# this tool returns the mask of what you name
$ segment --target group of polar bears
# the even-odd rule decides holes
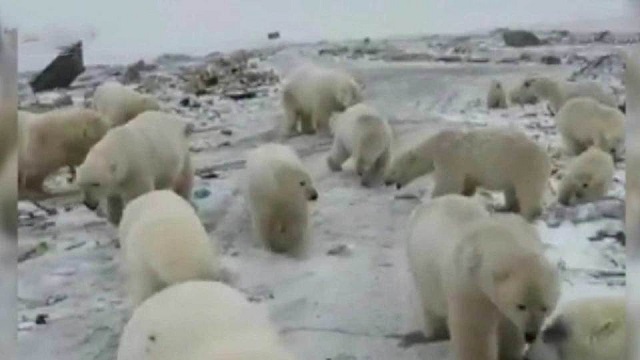
[[[333,144],[326,161],[330,171],[340,171],[347,158],[353,158],[362,186],[370,187],[378,180],[401,187],[418,177],[433,172],[436,182],[431,201],[419,206],[411,216],[412,231],[408,244],[410,264],[420,295],[432,339],[451,337],[457,359],[520,359],[526,344],[534,341],[559,298],[558,270],[544,258],[540,238],[529,222],[541,213],[543,193],[551,170],[550,158],[540,146],[515,128],[493,128],[469,130],[443,130],[392,158],[393,134],[388,122],[375,108],[363,102],[363,86],[347,72],[308,65],[294,71],[282,89],[283,127],[285,135],[323,133],[333,135]],[[83,193],[85,206],[95,210],[103,202],[110,222],[117,225],[131,298],[136,308],[122,335],[117,359],[170,359],[180,356],[189,359],[293,359],[292,355],[283,348],[263,309],[248,303],[238,291],[222,283],[217,239],[207,234],[190,201],[193,176],[188,139],[191,129],[184,118],[161,111],[157,101],[118,84],[108,82],[95,90],[94,109],[62,109],[43,114],[20,113],[20,189],[42,191],[44,177],[62,166],[76,167],[75,182]],[[247,153],[245,193],[255,233],[273,252],[290,252],[303,247],[309,237],[309,202],[320,197],[312,178],[295,151],[285,144],[264,144]],[[595,149],[616,146],[605,156],[620,154],[621,135],[606,126],[595,126],[602,120],[595,115],[589,126],[569,126],[575,143],[594,145],[583,154],[600,160],[576,160],[573,180],[581,186],[566,201],[594,196],[582,186],[600,188],[602,167],[613,168]],[[595,321],[562,322],[565,329],[581,336],[566,336],[558,341],[569,349],[564,354],[583,352],[582,336],[592,336],[605,325]],[[491,214],[471,198],[477,187],[505,192],[505,210],[521,214]],[[603,322],[610,320],[611,306],[602,301]],[[572,103],[573,98],[560,107],[557,117]],[[609,115],[610,124],[620,119]]]
[[[534,103],[540,100],[548,101],[557,129],[561,137],[566,154],[575,157],[564,172],[558,193],[558,200],[561,204],[570,205],[586,201],[593,201],[604,196],[612,184],[614,172],[614,162],[622,160],[624,154],[625,122],[625,114],[618,108],[615,96],[595,81],[585,81],[575,82],[556,80],[548,77],[539,76],[526,78],[509,93],[510,102],[519,104]],[[506,108],[508,103],[506,93],[500,81],[493,81],[490,86],[487,98],[488,108]]]

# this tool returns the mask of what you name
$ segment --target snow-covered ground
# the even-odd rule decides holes
[[[325,162],[331,139],[315,136],[300,136],[285,141],[298,151],[314,177],[321,198],[313,205],[311,249],[302,260],[268,253],[253,238],[245,202],[237,187],[242,179],[244,152],[267,141],[280,141],[273,128],[283,114],[280,107],[278,85],[268,89],[264,96],[238,102],[215,95],[201,96],[199,107],[184,107],[178,103],[186,96],[178,87],[162,86],[154,90],[166,109],[184,114],[203,130],[192,137],[196,168],[214,170],[218,177],[197,180],[193,198],[211,235],[219,239],[230,284],[246,293],[250,300],[268,305],[273,322],[281,329],[285,343],[301,359],[439,359],[448,356],[447,343],[398,347],[403,335],[422,329],[422,319],[405,255],[406,227],[409,213],[432,186],[431,178],[423,177],[401,191],[388,187],[362,188],[350,166],[340,173],[330,173]],[[19,266],[19,357],[23,359],[114,359],[122,327],[131,314],[124,288],[124,276],[120,271],[116,229],[79,203],[77,195],[56,198],[42,204],[56,209],[58,214],[48,215],[28,202],[21,202],[20,250],[25,255]],[[628,45],[570,43],[544,46],[530,50],[507,49],[496,44],[493,37],[482,37],[466,46],[488,59],[487,63],[389,62],[376,55],[354,58],[339,56],[318,56],[318,50],[327,44],[288,46],[259,62],[259,67],[273,68],[283,78],[294,66],[308,61],[350,69],[365,86],[365,99],[388,116],[400,143],[449,126],[478,127],[510,124],[521,128],[550,150],[556,168],[562,171],[568,159],[559,153],[560,140],[544,104],[511,107],[504,110],[487,110],[484,101],[490,80],[499,79],[509,88],[529,74],[546,74],[566,79],[585,63],[571,61],[573,54],[592,60]],[[576,297],[624,293],[625,253],[621,241],[624,188],[624,163],[617,164],[615,185],[607,201],[571,209],[558,208],[550,190],[545,216],[535,223],[552,259],[557,261],[563,272],[563,301]],[[380,42],[384,46],[407,52],[435,52],[456,39],[436,40],[417,39]],[[593,70],[597,78],[623,95],[620,78],[621,66],[612,60],[611,66]],[[563,60],[563,65],[545,65],[537,61],[519,61],[523,52],[530,58],[552,53]],[[82,86],[68,92],[76,103],[82,103],[87,88]],[[172,78],[175,69],[161,65],[153,74]],[[499,195],[482,192],[478,196],[493,204],[501,201]],[[22,105],[28,105],[32,98],[23,92]],[[62,176],[50,183],[66,187]],[[44,313],[47,324],[34,324]],[[43,93],[39,100],[57,96]],[[551,188],[558,186],[554,177]]]

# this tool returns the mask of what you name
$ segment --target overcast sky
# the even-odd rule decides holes
[[[54,46],[80,38],[85,39],[85,46],[101,56],[116,55],[131,57],[155,55],[165,52],[205,53],[264,42],[267,32],[279,30],[287,40],[307,40],[376,37],[401,34],[461,32],[513,25],[524,26],[545,23],[554,24],[585,20],[630,17],[632,4],[640,0],[354,0],[117,0],[100,1],[81,0],[2,0],[1,14],[7,26],[18,26],[22,37],[33,34],[40,37],[42,43]]]

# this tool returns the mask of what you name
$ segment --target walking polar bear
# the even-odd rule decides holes
[[[350,157],[354,157],[357,175],[361,176],[361,185],[370,186],[374,180],[382,176],[389,162],[392,142],[392,131],[386,120],[371,106],[360,103],[349,108],[344,112],[331,119],[331,124],[334,134],[334,139],[331,151],[327,159],[327,164],[332,171],[341,171],[343,163]]]
[[[507,99],[505,91],[501,83],[497,80],[493,80],[490,85],[489,91],[487,97],[487,107],[490,109],[501,108],[503,109],[508,107],[507,103]]]
[[[442,340],[450,337],[455,360],[472,360],[518,359],[522,357],[526,344],[535,341],[543,322],[556,305],[560,291],[557,269],[544,257],[542,244],[535,228],[516,214],[501,214],[489,215],[486,210],[472,199],[458,195],[447,195],[430,201],[418,207],[411,216],[411,227],[407,250],[410,267],[420,294],[426,322],[428,326],[427,337],[431,340]]]
[[[617,108],[604,105],[588,97],[578,97],[567,102],[555,117],[555,122],[562,137],[567,155],[578,155],[590,147],[594,145],[611,154],[615,160],[619,160],[624,151],[625,115]]]
[[[70,107],[53,110],[40,114],[35,114],[24,111],[18,111],[18,155],[19,193],[26,196],[44,194],[43,183],[47,176],[64,166],[68,166],[73,169],[82,163],[91,147],[99,141],[107,132],[109,128],[108,122],[98,113],[89,109]]]
[[[148,111],[139,115],[127,124],[111,129],[89,152],[84,162],[78,167],[76,181],[84,195],[84,203],[90,209],[95,210],[102,199],[107,199],[107,213],[109,221],[115,224],[119,223],[123,207],[130,201],[138,196],[153,190],[171,189],[189,201],[193,182],[193,171],[189,151],[188,136],[191,130],[185,121],[175,115],[154,111]]]
[[[249,152],[247,158],[247,197],[254,229],[258,238],[262,240],[269,249],[275,252],[299,251],[308,238],[308,200],[314,201],[318,199],[318,193],[314,186],[313,181],[297,155],[289,146],[272,143],[263,145]]]
[[[628,359],[627,345],[628,339],[626,325],[627,320],[626,301],[625,296],[615,296],[611,297],[597,297],[573,300],[564,305],[547,327],[543,330],[542,335],[531,347],[527,352],[526,359],[531,360],[546,360],[550,359],[565,360],[617,360]]]
[[[123,125],[144,111],[160,110],[160,107],[156,99],[151,95],[141,94],[117,82],[111,81],[98,86],[94,94],[93,100],[95,109],[106,116],[109,120],[112,127]]]
[[[610,155],[595,147],[591,147],[573,160],[569,165],[566,172],[561,181],[558,194],[558,202],[564,205],[571,205],[582,202],[594,201],[605,196],[612,183],[615,169],[613,160]]]
[[[598,102],[611,107],[617,108],[618,105],[615,96],[611,93],[607,93],[598,82],[592,81],[571,82],[567,81],[558,81],[548,77],[532,77],[524,80],[521,86],[522,93],[528,93],[549,102],[553,114],[557,114],[567,101],[576,97],[588,97],[593,99]]]
[[[137,308],[126,325],[121,336],[116,360],[173,360],[178,359],[197,360],[294,360],[293,355],[282,346],[277,330],[273,327],[263,306],[251,303],[238,291],[222,283],[201,281],[190,281],[169,287],[149,298]]]
[[[218,280],[220,270],[216,238],[210,239],[191,204],[170,190],[157,190],[139,196],[129,203],[124,210],[119,229],[119,236],[124,255],[125,267],[129,282],[130,295],[134,305],[137,306],[150,296],[169,285],[190,280]]]
[[[298,132],[298,123],[300,123],[300,131],[305,134],[312,134],[319,131],[328,133],[329,127],[329,119],[334,112],[341,112],[362,100],[361,87],[352,76],[345,71],[336,69],[327,69],[311,65],[305,65],[295,70],[287,80],[282,91],[282,102],[285,112],[283,127],[284,135],[291,136]]]
[[[530,221],[541,213],[543,197],[551,170],[551,162],[544,149],[520,131],[509,127],[491,128],[466,130],[444,130],[425,140],[394,158],[385,176],[386,185],[396,184],[397,188],[404,186],[416,178],[433,171],[435,176],[435,186],[431,197],[456,193],[470,196],[474,194],[477,186],[490,190],[504,191],[506,203],[505,210],[518,212]]]

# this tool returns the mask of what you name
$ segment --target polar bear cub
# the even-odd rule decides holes
[[[334,112],[341,112],[362,100],[361,87],[352,76],[343,70],[322,68],[314,65],[304,65],[292,72],[285,84],[282,91],[282,102],[285,112],[283,127],[284,135],[291,136],[298,132],[298,123],[300,123],[300,132],[307,134],[311,134],[321,131],[325,133],[329,131],[329,119]]]
[[[613,296],[611,297],[596,297],[573,300],[563,305],[561,310],[556,314],[548,326],[543,330],[542,335],[531,347],[526,356],[527,360],[546,360],[552,358],[560,360],[617,360],[626,359],[627,338],[626,323],[626,299],[622,296]]]
[[[126,272],[129,278],[131,298],[136,306],[156,292],[169,285],[190,280],[216,280],[219,276],[219,262],[215,237],[211,241],[191,204],[170,190],[156,190],[137,197],[126,206],[119,229],[119,235],[124,256]]]
[[[147,95],[139,93],[128,87],[114,81],[109,81],[97,87],[94,93],[93,101],[95,109],[106,116],[111,121],[111,127],[123,125],[144,111],[157,110],[161,109],[156,99],[151,95]]]
[[[610,155],[595,147],[591,147],[573,160],[570,164],[560,184],[558,195],[558,202],[564,205],[571,205],[582,202],[594,201],[605,196],[612,183],[615,169],[613,160]]]
[[[35,114],[24,111],[18,111],[18,128],[19,188],[21,193],[39,194],[44,192],[43,183],[46,177],[55,171],[65,166],[75,167],[81,164],[92,146],[102,139],[109,129],[108,121],[103,118],[99,113],[89,109],[69,107],[54,110],[39,114]]]
[[[354,158],[358,175],[361,176],[361,182],[363,186],[370,186],[373,181],[383,175],[389,161],[392,141],[392,131],[386,120],[371,106],[360,103],[349,108],[345,111],[331,119],[331,123],[334,134],[334,139],[331,151],[327,159],[328,166],[333,171],[341,171],[343,163],[350,157]]]
[[[193,177],[193,171],[190,158],[188,136],[191,128],[178,116],[156,111],[148,111],[139,115],[127,124],[112,129],[91,149],[82,165],[78,167],[76,181],[84,195],[84,204],[94,211],[98,206],[100,200],[107,199],[108,219],[114,224],[119,223],[123,207],[134,198],[150,191],[160,189],[172,189],[186,199],[190,199]]]
[[[497,127],[484,129],[460,130],[444,130],[401,153],[393,159],[385,176],[386,185],[396,184],[398,189],[420,176],[435,172],[435,186],[431,197],[455,193],[472,196],[478,186],[491,190],[504,191],[506,203],[505,210],[518,212],[530,221],[541,213],[543,197],[551,170],[550,159],[543,148],[520,131],[510,127]]]
[[[521,357],[526,344],[535,341],[543,322],[556,305],[560,293],[557,269],[544,257],[542,244],[535,228],[516,214],[502,214],[488,215],[485,210],[471,199],[456,195],[448,195],[430,201],[414,212],[411,222],[411,233],[408,244],[409,262],[421,295],[424,313],[430,328],[429,334],[432,339],[441,339],[450,336],[455,358],[461,360],[513,359]]]
[[[308,200],[314,201],[318,199],[318,193],[308,172],[304,167],[298,156],[289,146],[273,143],[263,145],[249,152],[247,158],[247,197],[254,229],[257,235],[273,252],[284,252],[300,249],[308,235]]]
[[[175,359],[196,360],[291,360],[295,358],[282,345],[277,332],[270,322],[265,307],[251,303],[238,291],[220,282],[191,281],[171,286],[152,296],[138,307],[125,327],[121,336],[116,360],[171,360]]]
[[[617,108],[617,101],[614,95],[605,91],[600,84],[594,81],[582,81],[578,82],[560,81],[555,80],[549,77],[534,77],[523,80],[522,86],[524,93],[529,92],[537,97],[548,101],[552,111],[555,115],[560,110],[567,101],[576,97],[589,97],[600,103],[608,106]]]
[[[502,108],[507,108],[507,100],[505,91],[501,83],[497,80],[493,80],[490,85],[489,90],[487,97],[487,106],[489,109]]]
[[[619,109],[601,104],[595,100],[585,97],[579,97],[568,101],[555,116],[555,121],[564,143],[568,155],[578,155],[593,145],[612,155],[617,161],[624,151],[624,123],[625,116]]]

